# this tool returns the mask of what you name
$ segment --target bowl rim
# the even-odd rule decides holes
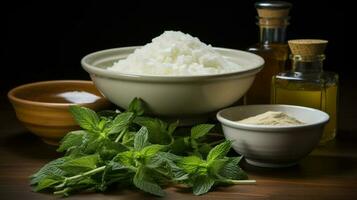
[[[171,82],[194,81],[200,80],[213,79],[218,79],[230,77],[234,76],[236,79],[236,76],[245,77],[254,74],[258,73],[263,67],[265,62],[263,58],[258,55],[251,53],[246,51],[228,48],[218,47],[213,47],[213,49],[220,51],[233,51],[248,55],[252,57],[255,57],[258,62],[255,66],[250,69],[241,71],[235,71],[223,73],[216,74],[196,75],[187,75],[183,76],[167,75],[164,76],[160,75],[150,75],[132,74],[128,74],[115,71],[106,70],[99,67],[94,66],[88,63],[88,59],[90,59],[100,54],[110,53],[111,52],[121,50],[134,50],[143,46],[129,46],[127,47],[123,47],[107,49],[98,51],[88,54],[81,59],[81,65],[88,73],[116,79],[123,79],[141,81],[148,81]]]
[[[326,112],[313,108],[301,106],[294,105],[280,104],[259,104],[255,105],[246,105],[230,107],[221,110],[217,112],[216,117],[221,124],[224,125],[237,129],[249,130],[266,132],[281,131],[310,128],[316,126],[321,126],[325,124],[329,121],[330,117],[329,116]],[[222,116],[223,112],[240,107],[266,107],[264,106],[285,107],[295,108],[317,112],[323,117],[318,121],[319,122],[294,125],[284,125],[278,126],[266,125],[262,125],[246,124],[233,121],[226,118]]]
[[[93,82],[94,81],[86,80],[51,80],[47,81],[41,81],[24,84],[11,89],[7,94],[8,98],[11,102],[21,103],[22,104],[35,106],[56,107],[67,107],[73,105],[91,105],[96,103],[63,103],[45,102],[29,100],[21,98],[20,98],[15,95],[18,90],[30,88],[34,86],[44,85],[51,84],[72,83],[89,84],[95,86]],[[99,96],[103,99],[105,99],[105,97],[101,96]]]

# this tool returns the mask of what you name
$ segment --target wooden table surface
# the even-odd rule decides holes
[[[357,106],[353,103],[357,102],[356,93],[352,93],[355,82],[344,82],[341,92],[340,123],[339,134],[336,140],[316,149],[296,166],[284,169],[269,169],[254,167],[243,162],[242,166],[246,171],[251,179],[257,180],[257,185],[242,185],[216,188],[213,192],[200,196],[194,196],[191,192],[173,187],[165,189],[167,195],[163,199],[269,199],[339,199],[357,199]],[[19,199],[32,200],[52,199],[59,198],[49,194],[31,192],[28,177],[47,162],[59,156],[54,147],[42,143],[40,139],[27,132],[17,120],[13,110],[7,102],[2,99],[0,107],[0,199],[9,200]],[[77,194],[66,199],[84,199],[88,200],[97,199],[157,199],[152,196],[136,190],[118,190],[105,193]]]

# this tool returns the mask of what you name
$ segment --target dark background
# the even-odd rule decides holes
[[[200,2],[170,1],[161,2],[147,1],[118,1],[114,3],[96,0],[76,1],[19,2],[13,1],[2,8],[5,15],[5,35],[1,43],[2,70],[9,70],[9,72],[2,71],[0,90],[3,97],[10,88],[25,83],[44,80],[61,79],[89,79],[88,74],[80,67],[80,60],[84,55],[99,50],[117,47],[145,44],[165,30],[179,30],[197,37],[202,41],[217,46],[244,49],[258,41],[258,28],[256,24],[254,1],[204,1]],[[317,0],[291,1],[293,5],[291,12],[291,24],[288,28],[288,39],[316,38],[329,40],[326,56],[325,69],[338,72],[342,79],[352,79],[351,71],[345,64],[345,29],[344,14],[345,10],[333,1]]]

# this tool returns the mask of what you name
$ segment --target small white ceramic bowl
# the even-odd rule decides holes
[[[253,83],[255,76],[263,67],[264,61],[261,57],[251,53],[237,50],[221,48],[215,48],[215,50],[231,61],[239,64],[245,68],[245,70],[220,74],[192,76],[164,76],[124,74],[119,72],[111,71],[105,69],[120,59],[124,59],[138,47],[125,47],[123,48],[110,49],[92,53],[84,57],[81,62],[84,69],[89,73],[97,88],[113,103],[123,108],[127,108],[132,99],[136,97],[140,97],[147,103],[148,107],[152,114],[167,117],[178,117],[182,118],[200,115],[205,115],[231,105],[243,96]]]
[[[306,156],[316,147],[323,132],[324,125],[329,121],[329,115],[319,110],[305,107],[288,105],[249,105],[247,106],[240,106],[224,109],[217,113],[217,118],[221,123],[225,137],[229,140],[233,140],[233,149],[238,153],[244,156],[247,162],[252,165],[263,167],[285,167],[295,165],[301,159]],[[281,111],[305,123],[301,125],[278,126],[268,125],[255,125],[239,123],[237,121],[263,113],[268,111]]]

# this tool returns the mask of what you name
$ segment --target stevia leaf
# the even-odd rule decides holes
[[[210,175],[220,177],[220,174],[219,174],[224,166],[227,164],[228,158],[223,158],[225,159],[217,159],[210,162],[208,166],[208,170]]]
[[[168,160],[173,162],[177,162],[181,160],[182,158],[182,157],[169,152],[158,152],[158,154],[157,155],[166,160]]]
[[[182,169],[178,166],[177,166],[175,162],[177,162],[181,159],[183,159],[181,157],[171,153],[167,152],[158,152],[151,160],[150,158],[150,162],[145,165],[151,168],[160,168],[158,167],[165,168],[166,171],[167,169],[167,175],[172,178],[173,181],[182,181],[188,179],[188,174]]]
[[[99,122],[96,127],[99,131],[100,129],[100,132],[104,132],[103,131],[108,125],[110,121],[110,120],[107,119],[102,117],[103,118],[99,118]]]
[[[159,144],[166,145],[171,143],[172,141],[172,136],[169,131],[168,129],[169,125],[165,122],[161,120],[155,118],[141,117],[136,117],[133,122],[139,125],[147,128],[149,133],[149,142],[155,144]],[[171,132],[173,128],[174,127],[171,127]]]
[[[127,131],[124,135],[122,140],[122,144],[127,146],[129,147],[133,147],[134,144],[135,132],[133,132]]]
[[[98,163],[99,163],[100,159],[98,154],[93,154],[95,155],[90,155],[72,159],[60,165],[59,168],[71,174],[77,174],[82,172],[85,171],[91,170],[96,168]]]
[[[180,167],[186,172],[190,174],[192,173],[196,173],[198,169],[201,164],[206,163],[203,160],[196,156],[187,156],[189,157],[184,157],[178,162],[178,166]]]
[[[69,107],[69,110],[79,126],[86,130],[93,131],[97,131],[97,126],[99,122],[99,118],[96,113],[92,110],[88,108],[82,107],[75,105]]]
[[[134,117],[134,113],[130,112],[124,112],[126,113],[122,113],[116,116],[112,122],[112,124],[110,128],[109,134],[115,133],[119,133],[120,132],[125,128],[127,128],[127,127],[133,119]]]
[[[44,178],[46,179],[42,179],[35,188],[34,191],[38,192],[39,191],[49,188],[50,188],[55,185],[61,182],[61,180],[57,180],[49,178]]]
[[[105,138],[99,137],[98,135],[91,133],[84,137],[84,139],[83,144],[77,148],[73,150],[73,154],[71,151],[71,155],[74,154],[78,153],[80,155],[88,155],[95,154],[103,145],[105,141]]]
[[[193,185],[193,193],[196,195],[200,195],[206,193],[211,189],[215,182],[213,179],[208,176],[199,176],[194,180]]]
[[[108,164],[106,169],[116,170],[127,169],[128,167],[122,163],[120,162],[110,161]]]
[[[113,161],[119,162],[126,166],[130,166],[135,165],[134,154],[134,152],[132,151],[124,151],[126,152],[122,152],[118,154],[118,155],[113,158]]]
[[[136,116],[140,116],[144,114],[145,110],[144,102],[139,98],[134,98],[131,102],[127,111],[135,113]]]
[[[147,167],[152,168],[157,168],[164,165],[172,168],[173,167],[177,167],[173,160],[166,155],[171,153],[163,152],[158,152],[150,158],[146,164]]]
[[[104,139],[103,145],[102,145],[100,149],[98,149],[99,154],[101,158],[101,159],[106,160],[110,160],[119,153],[122,152],[129,150],[127,147],[120,143],[116,142],[114,142],[108,139]]]
[[[158,152],[150,159],[150,163],[147,163],[148,166],[149,164],[151,168],[154,168],[159,166],[163,164],[165,164],[172,168],[176,167],[177,169],[178,167],[175,163],[182,159],[182,157],[176,155],[168,152],[160,152],[162,151]]]
[[[59,148],[56,150],[59,152],[63,152],[81,145],[83,141],[83,137],[87,134],[86,131],[82,130],[76,130],[78,131],[74,131],[67,133],[65,137],[61,140]]]
[[[210,162],[216,159],[224,158],[229,151],[231,147],[231,141],[228,141],[228,140],[224,142],[219,144],[213,148],[211,150],[207,156],[207,161]]]
[[[151,172],[144,167],[142,166],[140,167],[139,167],[133,179],[133,182],[136,187],[146,192],[150,193],[154,195],[160,196],[164,196],[165,194],[165,193],[160,186],[156,183],[155,183],[153,178],[149,175],[150,173]]]
[[[193,139],[197,139],[202,137],[206,135],[214,126],[215,125],[209,124],[202,124],[194,126],[191,130],[191,136]]]
[[[228,158],[227,162],[222,167],[219,172],[219,175],[227,179],[236,180],[243,180],[248,178],[247,174],[240,168],[238,164],[242,157],[241,155],[240,157],[238,157]]]
[[[47,177],[58,177],[62,176],[66,174],[63,170],[58,167],[65,162],[71,158],[67,157],[61,157],[50,162],[43,166],[41,169],[31,176],[30,177],[31,180],[30,183],[32,185],[38,184],[41,180]]]
[[[155,145],[150,145],[143,148],[141,151],[142,154],[147,157],[150,157],[154,155],[160,151],[164,148],[166,147],[163,145],[153,144]]]
[[[134,148],[136,151],[140,151],[142,149],[146,146],[148,145],[148,129],[145,127],[141,127],[141,128],[136,134],[134,140]]]
[[[169,162],[175,164],[171,161],[167,160],[168,159],[163,157],[159,154],[163,152],[158,152],[157,154],[153,156],[149,159],[148,160],[145,164],[147,167],[152,168],[159,168],[161,166],[166,164],[169,165]]]

